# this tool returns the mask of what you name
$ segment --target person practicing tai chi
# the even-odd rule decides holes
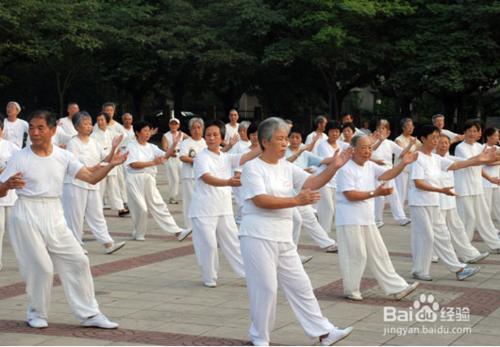
[[[444,194],[439,194],[439,204],[441,217],[439,221],[442,228],[448,229],[451,237],[452,244],[459,259],[464,262],[469,263],[476,263],[484,259],[489,256],[489,252],[480,253],[471,243],[468,237],[463,224],[458,214],[456,207],[456,196]],[[450,138],[441,132],[436,150],[436,154],[442,157],[454,161],[459,159],[449,154],[449,150],[451,143]],[[441,187],[455,187],[453,171],[441,171],[441,175],[439,181]]]
[[[485,165],[482,172],[483,180],[484,196],[492,218],[500,222],[500,162],[497,162],[490,165]],[[484,132],[485,145],[489,148],[494,148],[498,151],[500,151],[499,140],[499,129],[495,128],[487,128]]]
[[[206,125],[204,132],[207,148],[198,153],[194,161],[195,186],[189,210],[189,215],[193,229],[193,243],[198,263],[201,267],[204,286],[211,288],[217,286],[217,276],[219,264],[217,248],[219,244],[235,273],[240,277],[245,277],[238,238],[238,231],[233,214],[231,195],[231,187],[240,186],[240,179],[233,175],[233,170],[260,154],[260,148],[256,148],[245,154],[231,154],[220,151],[224,136],[225,127],[223,122],[215,121]]]
[[[413,136],[414,126],[412,118],[403,118],[400,122],[402,133],[396,138],[394,142],[401,147],[402,150],[408,147],[412,143],[414,142],[413,146],[411,146],[411,151],[417,150],[421,145],[420,141]],[[395,187],[400,201],[403,207],[407,199],[409,177],[408,167],[405,167],[402,173],[396,177],[395,182]],[[395,159],[395,164],[398,164],[400,159],[397,156]]]
[[[190,120],[188,125],[191,137],[181,142],[179,150],[179,158],[182,162],[181,172],[182,192],[182,197],[184,224],[185,228],[189,230],[192,229],[190,218],[188,216],[189,207],[193,192],[195,182],[193,164],[194,159],[199,152],[207,147],[203,136],[204,123],[203,119],[195,117]]]
[[[119,152],[113,154],[109,165],[96,167],[91,170],[83,165],[72,153],[57,147],[50,142],[56,131],[56,120],[48,111],[35,111],[29,118],[29,135],[33,144],[12,155],[0,178],[0,196],[5,196],[10,189],[15,189],[18,197],[13,207],[8,226],[13,249],[19,264],[21,274],[26,284],[26,290],[29,302],[27,313],[27,323],[32,328],[44,328],[48,326],[47,322],[54,274],[54,269],[58,273],[73,314],[80,320],[82,326],[105,328],[117,328],[118,324],[109,321],[100,311],[95,297],[94,286],[88,259],[65,221],[61,199],[64,177],[68,175],[91,184],[96,184],[113,168],[126,160],[127,155]]]
[[[7,117],[4,121],[3,135],[4,139],[10,141],[20,148],[24,147],[23,146],[24,138],[24,134],[27,134],[29,126],[25,120],[17,118],[21,112],[21,108],[18,102],[13,101],[9,101],[6,107],[6,111]]]
[[[91,231],[96,238],[98,242],[104,246],[106,254],[111,254],[122,248],[126,242],[115,243],[109,233],[106,221],[103,212],[103,208],[101,195],[99,191],[99,185],[93,185],[78,179],[66,175],[64,181],[64,185],[62,199],[65,218],[69,228],[73,233],[78,242],[83,246],[83,228],[85,220],[89,226]],[[75,157],[86,167],[93,168],[100,164],[102,158],[106,164],[111,160],[112,156],[116,151],[122,139],[123,135],[117,136],[113,139],[111,150],[105,158],[101,149],[95,140],[90,137],[93,128],[91,116],[84,110],[73,115],[72,120],[74,127],[77,132],[77,136],[73,137],[68,144],[67,150],[75,155]]]
[[[325,170],[315,176],[311,176],[305,171],[284,159],[288,143],[289,125],[280,118],[273,117],[265,120],[259,125],[258,134],[259,142],[263,151],[259,157],[246,163],[243,167],[241,178],[244,202],[242,222],[240,226],[240,241],[250,305],[251,323],[249,334],[251,341],[254,345],[268,345],[270,341],[270,333],[274,326],[278,286],[281,287],[299,322],[309,338],[319,339],[322,345],[330,345],[348,336],[353,331],[351,327],[343,329],[336,327],[323,316],[309,279],[301,263],[292,235],[293,224],[292,215],[295,207],[313,203],[320,198],[317,189],[326,184],[340,167],[349,159],[351,152],[348,150],[335,157]]]
[[[180,179],[180,174],[182,163],[178,157],[179,149],[179,143],[175,149],[174,147],[174,155],[170,159],[166,161],[165,165],[167,180],[167,187],[166,198],[169,204],[178,204],[177,197],[179,193]],[[180,130],[180,121],[176,118],[171,118],[169,121],[169,131],[164,134],[162,138],[162,147],[165,152],[168,151],[169,147],[173,145],[174,139],[181,132],[183,141],[189,137]]]
[[[127,192],[129,197],[129,206],[133,224],[133,228],[132,236],[135,241],[144,241],[147,229],[148,213],[151,213],[154,219],[162,230],[168,233],[176,236],[179,241],[183,241],[191,232],[192,230],[180,229],[171,215],[156,185],[157,166],[162,164],[174,154],[174,150],[182,135],[180,132],[175,138],[172,145],[167,152],[162,151],[155,145],[148,142],[151,136],[151,132],[152,128],[150,124],[142,121],[134,124],[134,129],[137,141],[129,144],[128,148],[129,154],[128,158],[125,164],[127,172],[126,177]]]
[[[306,138],[305,145],[314,144],[310,150],[313,154],[318,155],[318,147],[322,141],[329,139],[326,132],[325,134],[325,128],[327,124],[328,120],[325,116],[320,115],[315,118],[314,122],[315,130],[308,134]]]
[[[0,271],[2,268],[2,256],[3,242],[4,234],[7,228],[7,222],[11,213],[12,206],[13,206],[17,198],[17,196],[14,190],[9,190],[6,196],[0,199]],[[5,170],[7,163],[14,153],[21,149],[13,143],[4,139],[3,140],[3,135],[4,119],[0,119],[0,174]]]
[[[440,183],[441,171],[458,170],[473,166],[482,165],[495,159],[495,152],[483,152],[465,161],[453,161],[433,153],[437,146],[440,134],[439,129],[433,125],[422,125],[418,132],[418,138],[422,143],[417,161],[410,166],[409,205],[413,222],[411,229],[411,244],[413,265],[412,270],[412,277],[420,280],[431,281],[430,270],[433,250],[449,271],[456,273],[457,280],[463,280],[478,272],[480,268],[470,267],[459,261],[453,248],[449,229],[440,227],[441,220],[439,194],[444,194],[452,196],[456,195],[452,187],[442,187]]]
[[[500,253],[500,240],[498,236],[499,231],[494,226],[484,194],[483,182],[482,181],[483,168],[479,166],[475,166],[455,171],[455,188],[458,195],[457,200],[457,210],[465,227],[469,240],[473,240],[474,232],[476,229],[487,246],[491,249],[491,253]],[[455,156],[462,160],[471,158],[480,154],[485,146],[476,142],[480,136],[481,132],[481,125],[479,121],[475,120],[469,120],[464,123],[465,139],[455,149]],[[495,161],[486,164],[498,164],[500,152],[498,152]],[[497,152],[494,148],[492,152]]]
[[[396,273],[383,240],[376,225],[375,219],[374,198],[392,194],[394,188],[386,186],[385,182],[392,179],[402,172],[407,165],[416,160],[418,154],[409,152],[405,154],[399,164],[390,168],[378,165],[370,160],[372,153],[372,139],[367,135],[363,134],[354,136],[351,142],[354,152],[352,158],[337,172],[337,189],[336,193],[337,205],[337,213],[336,222],[339,259],[345,295],[347,299],[358,301],[363,300],[360,289],[361,280],[367,263],[375,278],[386,294],[400,300],[411,293],[418,285],[418,281],[410,285]]]

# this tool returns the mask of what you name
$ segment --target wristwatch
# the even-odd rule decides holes
[[[369,193],[369,197],[374,197],[374,193],[375,195],[374,191],[370,191]]]

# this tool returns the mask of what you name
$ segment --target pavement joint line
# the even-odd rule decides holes
[[[249,341],[227,338],[164,332],[129,329],[109,329],[87,328],[76,325],[57,323],[51,323],[48,328],[42,329],[36,329],[28,327],[25,321],[11,320],[0,320],[0,332],[9,333],[40,335],[61,337],[82,338],[86,338],[117,342],[122,342],[137,343],[151,345],[165,345],[169,346],[190,345],[194,345],[217,346],[226,345],[230,346],[251,345]]]

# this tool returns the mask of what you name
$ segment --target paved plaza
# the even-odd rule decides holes
[[[120,323],[120,329],[108,331],[90,328],[80,328],[77,321],[71,313],[59,281],[55,278],[49,320],[49,328],[38,330],[27,327],[24,321],[27,301],[23,282],[7,234],[4,243],[3,269],[0,273],[0,345],[248,345],[249,310],[245,281],[237,278],[221,254],[218,287],[212,289],[203,287],[191,240],[180,242],[162,232],[151,218],[145,242],[129,240],[132,227],[130,217],[120,218],[107,209],[106,214],[110,230],[115,240],[128,240],[126,247],[112,255],[104,255],[101,247],[88,232],[85,238],[94,277],[97,299],[103,312],[111,319]],[[305,265],[325,316],[340,327],[354,325],[354,333],[337,345],[498,345],[500,340],[500,255],[492,255],[480,263],[481,273],[461,283],[440,263],[431,265],[434,281],[423,284],[408,297],[398,302],[386,297],[367,268],[363,282],[363,302],[351,302],[343,298],[338,255],[323,253],[304,232],[300,241],[299,252],[304,255],[312,255],[314,259]],[[400,227],[387,212],[384,226],[381,231],[397,272],[411,283],[410,226]],[[278,301],[275,326],[272,335],[272,343],[279,345],[311,345],[316,343],[305,336],[281,292]],[[181,205],[169,205],[169,209],[182,227]],[[159,189],[164,193],[166,182],[161,174],[158,178]],[[475,239],[474,245],[481,251],[487,250],[485,244]]]

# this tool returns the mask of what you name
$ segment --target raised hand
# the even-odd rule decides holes
[[[348,148],[339,153],[339,150],[336,151],[333,157],[333,165],[338,169],[340,168],[348,162],[352,156],[353,152],[354,151],[352,147],[348,147]]]
[[[116,136],[115,136],[112,141],[112,148],[113,150],[117,148],[119,148],[118,147],[122,141],[124,136],[125,135],[121,134]]]
[[[415,136],[414,138],[413,136],[411,137],[410,138],[409,142],[412,146],[416,144],[417,140]]]
[[[158,128],[157,127],[152,129],[150,134],[152,135],[150,136],[153,136],[157,134],[158,132]]]
[[[418,159],[418,152],[414,151],[409,151],[403,156],[401,160],[404,165],[408,165],[414,162]]]
[[[300,191],[298,195],[295,197],[299,206],[307,205],[312,204],[320,200],[320,195],[319,191],[314,191],[309,189],[305,189]]]
[[[227,180],[227,185],[233,187],[237,187],[241,186],[241,182],[239,177],[234,176]]]
[[[458,196],[458,194],[453,191],[453,187],[446,187],[441,189],[440,193],[442,193],[449,196]]]
[[[236,134],[230,138],[229,142],[229,146],[232,147],[238,142],[239,138],[237,134]]]
[[[120,165],[125,162],[128,156],[128,151],[124,153],[120,153],[122,152],[119,150],[115,152],[110,161],[110,165],[111,165],[115,166]]]
[[[17,173],[13,175],[5,182],[7,185],[8,189],[23,189],[26,183],[24,179],[23,180],[23,175],[21,172],[17,172]]]
[[[478,155],[477,154],[477,159],[479,164],[484,164],[496,161],[497,157],[496,148],[493,147],[489,148],[485,145],[484,148],[482,152]]]
[[[391,187],[385,187],[386,183],[385,182],[383,183],[377,187],[373,194],[376,196],[387,196],[392,194],[393,190],[393,188]]]
[[[158,156],[152,161],[156,164],[154,165],[159,165],[164,163],[167,159],[165,156]]]

